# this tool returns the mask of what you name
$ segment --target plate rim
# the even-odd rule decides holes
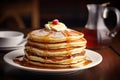
[[[93,56],[93,52],[97,57],[100,57],[98,59],[100,60],[96,62],[96,63],[92,61],[93,62],[85,66],[76,68],[62,69],[47,69],[33,68],[20,65],[14,62],[13,59],[14,58],[18,56],[26,54],[24,53],[24,49],[19,49],[17,50],[16,50],[9,52],[6,54],[5,54],[3,58],[5,62],[17,68],[25,70],[30,71],[45,72],[43,73],[50,72],[54,73],[63,72],[68,72],[82,70],[90,68],[95,66],[101,63],[103,59],[103,57],[97,52],[89,49],[85,49],[87,57],[92,57],[87,55],[89,54],[92,54]],[[17,51],[18,54],[16,54]],[[15,54],[17,55],[12,55]],[[21,51],[21,55],[20,53]],[[10,56],[12,57],[9,57]]]

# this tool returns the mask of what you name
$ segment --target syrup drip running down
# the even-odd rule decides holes
[[[49,36],[54,33],[52,31],[49,33],[44,37],[44,41],[47,42],[45,40],[48,40]],[[44,52],[46,55],[48,52],[48,43],[45,43],[45,46],[46,50]],[[44,61],[46,64],[47,57],[45,57],[45,61]]]
[[[48,40],[49,36],[54,33],[52,32],[51,32],[47,34],[44,38],[46,51],[43,53],[46,53],[47,55],[48,51],[48,44],[46,40]]]
[[[66,37],[67,45],[69,47],[70,45],[70,36],[69,38],[70,35],[68,31],[66,30],[62,31],[62,32],[65,36]],[[67,61],[70,63],[72,62],[72,58],[70,48],[69,48],[67,48],[67,53],[70,57],[71,58]]]

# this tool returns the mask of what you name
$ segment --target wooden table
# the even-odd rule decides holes
[[[7,63],[4,62],[3,57],[7,52],[1,51],[0,52],[0,80],[33,80],[31,79],[35,80],[39,80],[37,79],[42,80],[120,80],[120,55],[118,55],[120,52],[120,36],[118,35],[117,34],[116,38],[113,39],[113,43],[108,47],[103,49],[95,50],[93,51],[95,51],[102,55],[103,59],[103,61],[98,65],[92,68],[81,71],[78,71],[71,74],[61,75],[57,75],[45,74],[47,75],[31,72],[19,69],[7,64]]]

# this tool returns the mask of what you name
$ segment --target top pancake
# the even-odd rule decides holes
[[[52,43],[62,42],[67,41],[67,42],[81,39],[82,37],[83,39],[84,34],[80,32],[70,29],[67,29],[63,31],[58,31],[50,30],[43,28],[44,29],[35,30],[29,33],[28,35],[28,39],[32,40],[33,41],[39,42]]]

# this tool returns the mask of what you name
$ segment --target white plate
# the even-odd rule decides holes
[[[85,66],[77,68],[62,69],[41,69],[28,67],[22,66],[18,64],[17,64],[12,60],[16,57],[22,55],[24,55],[24,50],[23,49],[21,50],[17,50],[10,52],[4,56],[4,58],[5,62],[6,62],[11,65],[21,69],[30,71],[35,72],[43,73],[47,74],[45,73],[49,74],[47,73],[52,74],[60,74],[69,73],[77,71],[79,71],[93,67],[99,64],[102,60],[102,56],[98,53],[94,51],[86,49],[86,55],[88,59],[92,60],[92,63],[89,64]]]

